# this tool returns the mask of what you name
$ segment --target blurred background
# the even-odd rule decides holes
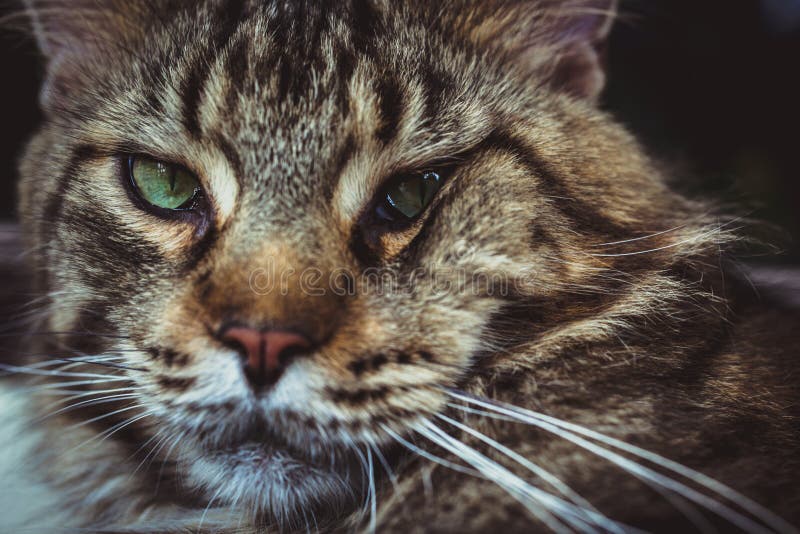
[[[611,36],[609,55],[610,82],[603,104],[640,137],[652,154],[676,170],[677,186],[691,194],[711,197],[746,206],[746,212],[780,226],[787,231],[781,243],[786,252],[777,261],[800,264],[800,133],[800,0],[623,0],[623,17]],[[31,134],[38,121],[37,96],[40,68],[34,45],[17,34],[0,33],[0,70],[3,74],[0,86],[0,222],[14,219],[16,163],[21,146]],[[0,16],[6,13],[14,3],[0,3]]]

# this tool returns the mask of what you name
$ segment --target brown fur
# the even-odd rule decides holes
[[[667,189],[659,169],[625,130],[594,105],[602,83],[602,45],[615,9],[611,1],[384,2],[367,0],[331,5],[287,2],[207,1],[195,3],[87,2],[68,12],[61,1],[31,0],[36,32],[49,61],[42,102],[47,119],[23,158],[20,208],[40,294],[49,296],[43,315],[46,332],[30,348],[44,354],[119,355],[125,370],[105,370],[133,389],[132,400],[59,413],[40,428],[57,446],[41,452],[42,469],[80,525],[111,530],[249,529],[366,528],[373,520],[381,532],[524,531],[545,527],[493,480],[471,478],[410,453],[392,435],[403,436],[454,462],[462,461],[421,438],[419,431],[429,420],[537,486],[542,482],[436,414],[455,417],[551,471],[611,518],[638,527],[664,531],[691,526],[670,501],[585,449],[528,425],[466,414],[450,405],[449,388],[553,415],[646,448],[726,483],[792,521],[797,521],[798,387],[792,376],[795,355],[789,314],[768,311],[737,296],[724,259],[738,241],[730,220]],[[231,322],[303,332],[315,349],[292,364],[272,391],[255,395],[242,377],[239,355],[221,340],[218,332]],[[121,177],[127,154],[143,154],[180,164],[199,176],[209,209],[167,220],[143,208]],[[429,169],[441,171],[446,184],[417,221],[397,232],[376,222],[373,210],[389,180]],[[376,516],[359,509],[370,485],[360,480],[359,464],[368,454],[379,485]],[[369,447],[380,449],[400,477],[392,486]],[[259,291],[264,273],[282,274],[280,290]],[[433,274],[467,275],[442,292]],[[339,274],[351,290],[316,292]],[[375,282],[384,274],[397,283],[394,292]],[[103,430],[116,430],[108,440],[91,440]],[[104,369],[86,364],[75,369],[97,374]]]

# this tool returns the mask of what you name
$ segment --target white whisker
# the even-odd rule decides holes
[[[457,440],[427,420],[421,428],[415,429],[423,436],[469,463],[478,470],[488,479],[499,485],[532,514],[552,530],[558,533],[570,532],[570,528],[561,521],[564,521],[574,528],[582,532],[596,532],[593,528],[584,521],[582,512],[572,505],[524,481],[505,468],[477,451]],[[558,519],[553,513],[558,513]]]
[[[427,451],[408,441],[394,431],[389,427],[385,425],[381,425],[383,430],[392,438],[412,452],[424,458],[449,469],[471,476],[479,478],[485,478],[480,472],[449,461]]]
[[[377,500],[373,461],[372,454],[372,450],[368,445],[366,448],[368,465],[369,481],[370,507],[370,515],[369,532],[373,534],[376,532]]]
[[[84,362],[88,362],[103,361],[101,362],[123,359],[123,356],[90,356],[82,357],[72,357],[68,359],[62,358],[58,358],[45,361],[32,363],[24,366],[27,369],[42,369],[52,365],[55,365],[68,363],[67,367],[74,367]]]
[[[593,247],[600,247],[611,246],[636,242],[649,239],[671,233],[684,228],[690,224],[686,223],[663,231],[658,232],[635,238],[628,239],[591,245]]]
[[[53,383],[39,384],[28,388],[24,388],[19,391],[22,393],[50,393],[63,387],[83,386],[90,385],[101,384],[109,382],[114,382],[127,381],[127,378],[108,378],[110,379],[94,380],[87,380]]]
[[[67,429],[72,429],[82,427],[90,424],[127,411],[145,407],[141,404],[134,404],[118,410],[108,413],[100,415],[86,421],[83,421],[67,427]]]
[[[96,378],[109,379],[116,376],[118,380],[125,380],[126,378],[115,375],[108,375],[89,373],[73,373],[54,371],[49,371],[28,367],[0,364],[0,370],[13,374],[26,374],[42,376],[76,377],[79,378]]]
[[[694,242],[701,242],[713,235],[722,232],[723,228],[734,223],[736,221],[730,221],[726,223],[706,232],[685,239],[668,245],[651,249],[626,253],[608,254],[598,254],[592,253],[588,256],[597,257],[604,257],[608,258],[633,256],[647,254],[670,249],[686,244]],[[729,230],[732,233],[734,233],[742,228],[734,228]]]
[[[131,393],[143,389],[136,387],[123,387],[118,388],[99,390],[53,390],[47,391],[47,395],[66,394],[71,395],[65,398],[61,398],[49,404],[42,409],[42,411],[47,412],[52,409],[65,403],[85,397],[113,393]]]
[[[585,499],[574,491],[562,481],[544,469],[493,439],[470,427],[442,414],[438,414],[437,417],[484,442],[518,463],[549,484],[580,508],[586,511],[586,519],[611,532],[622,533],[626,531],[600,512]]]
[[[798,532],[791,525],[753,501],[721,483],[687,467],[656,454],[572,423],[565,422],[553,417],[502,403],[495,403],[450,391],[453,397],[543,428],[589,450],[634,474],[639,475],[679,494],[722,517],[746,531],[757,532],[769,532],[769,530],[725,505],[681,483],[579,437],[578,433],[652,462],[668,470],[683,476],[737,504],[778,532]]]
[[[202,526],[211,507],[216,499],[218,498],[224,487],[221,485],[220,487],[212,497],[209,501],[202,514],[197,528],[197,533],[199,534],[202,530]]]
[[[704,516],[682,498],[665,490],[660,486],[649,481],[640,478],[643,482],[678,509],[694,525],[702,532],[712,533],[716,531]],[[452,403],[448,403],[449,406],[465,412],[488,417],[509,422],[520,423],[519,419],[502,415],[495,412],[489,412]],[[634,531],[633,527],[625,526],[626,531]]]
[[[393,471],[388,461],[380,450],[379,446],[373,443],[367,443],[373,450],[375,454],[382,466],[385,472],[386,472],[395,491],[398,491],[398,482],[397,475]]]
[[[113,402],[125,399],[135,398],[138,395],[134,393],[128,393],[124,394],[120,394],[107,396],[94,399],[90,399],[75,403],[45,415],[36,420],[35,423],[39,423],[45,420],[63,413],[71,411],[84,406],[91,406]]]
[[[96,435],[72,448],[64,454],[67,454],[77,450],[99,439],[101,443],[120,430],[140,420],[153,415],[153,413],[149,411],[126,420],[115,425],[101,433]],[[134,406],[130,409],[143,407],[141,406]]]

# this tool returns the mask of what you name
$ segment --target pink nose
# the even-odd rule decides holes
[[[283,331],[268,331],[264,332],[250,328],[238,326],[228,328],[222,334],[222,340],[235,346],[246,356],[245,373],[248,379],[254,387],[262,387],[276,383],[291,358],[310,349],[311,343],[304,337],[295,333]]]

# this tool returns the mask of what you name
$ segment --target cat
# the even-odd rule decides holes
[[[45,119],[21,159],[19,210],[36,301],[17,320],[33,322],[17,359],[3,365],[4,469],[3,525],[42,531],[255,533],[276,531],[471,532],[729,530],[793,533],[800,516],[796,312],[759,301],[731,265],[746,240],[737,229],[744,223],[706,202],[688,199],[670,190],[660,165],[600,106],[605,42],[618,10],[614,0],[349,0],[341,2],[226,0],[28,0],[25,11],[46,61],[41,103]]]

